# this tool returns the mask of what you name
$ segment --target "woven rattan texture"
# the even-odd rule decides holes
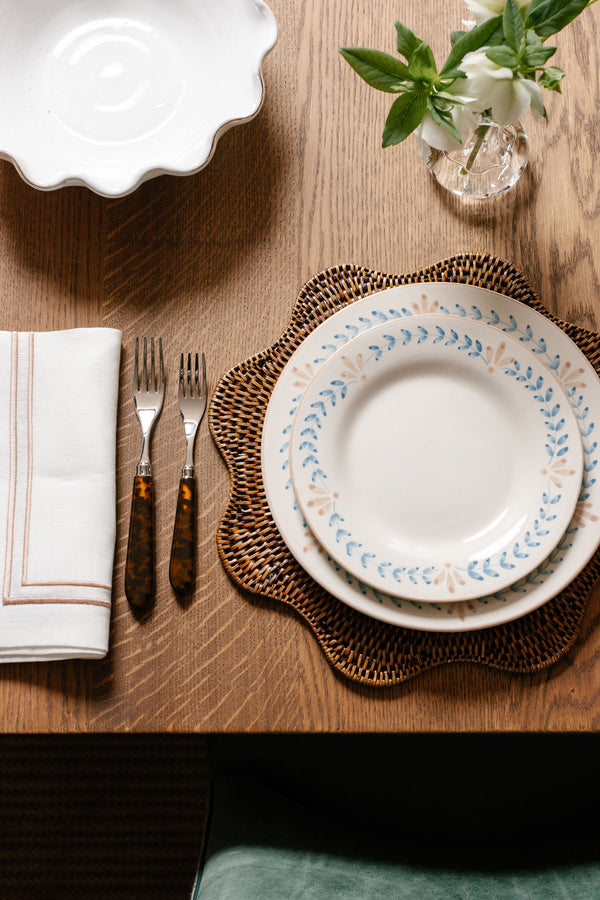
[[[312,279],[301,289],[286,331],[272,347],[236,366],[219,381],[211,403],[210,422],[212,435],[230,470],[231,494],[217,533],[218,550],[225,568],[236,583],[253,594],[289,605],[308,623],[332,667],[356,682],[377,686],[394,685],[437,665],[469,661],[512,672],[527,673],[547,667],[562,658],[576,640],[588,598],[600,575],[600,551],[567,589],[536,611],[512,623],[478,631],[442,634],[410,630],[380,622],[347,607],[315,583],[290,554],[272,519],[261,476],[261,439],[264,416],[272,389],[289,358],[305,337],[329,316],[350,303],[372,293],[402,284],[445,281],[471,284],[497,291],[532,306],[561,327],[579,346],[600,373],[600,335],[559,321],[544,308],[523,275],[508,263],[484,254],[463,254],[408,275],[390,276],[352,265],[330,268]]]

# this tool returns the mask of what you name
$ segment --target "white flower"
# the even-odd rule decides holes
[[[416,131],[417,136],[429,146],[444,151],[449,152],[459,148],[460,144],[456,139],[446,128],[435,123],[430,113],[427,111]],[[461,136],[463,143],[468,133],[476,126],[476,118],[474,112],[462,105],[457,105],[452,108],[452,119],[454,126]]]
[[[459,65],[466,77],[455,82],[450,91],[460,95],[460,99],[473,111],[480,112],[490,110],[494,121],[502,125],[512,124],[526,112],[530,105],[536,118],[542,115],[544,111],[541,87],[536,82],[514,74],[511,69],[497,65],[486,56],[486,48],[467,53]]]
[[[505,6],[505,0],[465,0],[467,6],[475,18],[476,25],[479,25],[489,19],[502,14]],[[531,0],[516,0],[520,9],[526,8],[529,4]]]

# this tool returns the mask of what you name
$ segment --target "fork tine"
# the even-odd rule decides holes
[[[195,354],[194,377],[194,392],[196,397],[200,396],[199,395],[199,358],[198,353]]]
[[[184,355],[182,352],[180,355],[179,384],[179,396],[180,398],[184,396]]]
[[[163,391],[165,382],[164,361],[162,342],[162,338],[158,338],[158,360],[156,353],[154,337],[150,337],[149,357],[148,361],[148,339],[143,337],[143,343],[140,348],[140,339],[136,337],[132,379],[134,393],[159,393]]]
[[[139,338],[136,338],[133,371],[133,389],[134,393],[138,391],[139,387]]]
[[[206,366],[205,355],[206,354],[202,353],[202,373],[201,396],[206,397],[207,390],[206,373]]]
[[[187,396],[192,398],[193,394],[192,376],[191,359],[191,353],[188,353],[187,366]]]
[[[143,362],[142,369],[141,386],[141,390],[145,392],[148,390],[147,373],[147,340],[148,339],[144,338],[143,347]]]

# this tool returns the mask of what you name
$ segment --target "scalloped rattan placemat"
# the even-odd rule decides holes
[[[361,683],[380,686],[397,684],[434,666],[452,662],[469,661],[512,672],[531,673],[560,660],[575,642],[589,595],[600,576],[600,552],[596,553],[584,570],[563,592],[539,609],[511,623],[478,631],[441,634],[405,629],[364,616],[330,595],[308,576],[288,550],[271,517],[261,476],[261,441],[263,421],[270,394],[287,361],[303,339],[325,319],[348,304],[375,292],[402,284],[441,281],[471,284],[494,290],[528,304],[558,324],[581,349],[600,374],[600,335],[557,320],[543,307],[525,278],[510,264],[483,254],[458,255],[410,275],[390,276],[352,265],[331,268],[311,279],[300,291],[287,330],[270,348],[233,368],[218,383],[210,405],[210,432],[229,467],[232,491],[217,533],[218,549],[225,569],[237,584],[254,594],[289,605],[307,621],[330,664],[343,675]]]

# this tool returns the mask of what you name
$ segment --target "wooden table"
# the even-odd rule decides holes
[[[439,60],[466,11],[461,2],[436,0],[271,0],[279,25],[279,41],[265,63],[266,103],[257,119],[224,135],[209,166],[193,178],[158,177],[124,199],[109,201],[77,187],[44,194],[25,185],[9,163],[0,163],[0,269],[2,328],[35,331],[102,324],[123,330],[122,384],[118,438],[118,529],[110,655],[104,661],[2,666],[0,673],[1,730],[7,732],[193,731],[197,732],[492,731],[594,731],[600,729],[600,608],[598,594],[590,601],[579,641],[564,662],[536,676],[513,676],[470,665],[440,668],[387,691],[356,687],[332,672],[308,629],[293,614],[253,600],[235,588],[220,565],[214,535],[228,495],[229,477],[204,423],[197,445],[199,492],[199,583],[192,603],[184,608],[176,602],[168,583],[168,556],[184,442],[175,398],[179,350],[205,350],[212,383],[230,367],[272,343],[285,327],[298,290],[312,275],[331,265],[350,261],[389,273],[410,272],[461,251],[482,251],[509,260],[523,271],[550,310],[579,325],[600,329],[600,176],[595,171],[600,141],[597,125],[600,7],[594,6],[558,37],[557,64],[567,71],[563,95],[547,95],[548,126],[525,117],[531,140],[531,163],[517,187],[500,198],[469,206],[438,189],[418,157],[414,139],[383,152],[379,140],[391,98],[367,88],[340,58],[337,46],[357,44],[394,51],[397,16],[431,43]],[[141,623],[132,615],[124,595],[123,580],[131,485],[139,447],[139,432],[129,392],[134,337],[162,334],[171,384],[153,446],[157,500],[157,603],[151,616]]]

